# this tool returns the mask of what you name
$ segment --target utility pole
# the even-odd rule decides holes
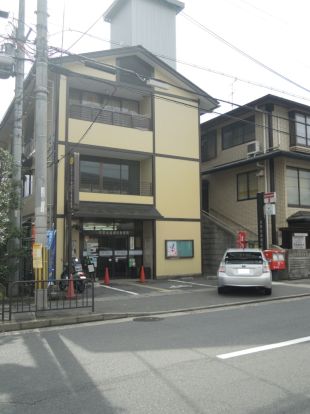
[[[21,230],[21,185],[22,151],[23,114],[23,93],[24,71],[24,60],[25,54],[22,46],[25,40],[24,34],[25,28],[24,19],[25,21],[25,0],[19,0],[19,17],[16,35],[15,65],[15,90],[14,113],[13,142],[13,156],[15,168],[14,174],[14,178],[17,184],[16,190],[17,194],[18,205],[14,213],[14,219],[15,225],[18,230]],[[21,267],[20,259],[17,252],[15,259],[16,261],[16,268],[14,278],[15,281],[19,280]],[[19,252],[21,248],[21,240],[18,236],[14,241],[14,250]]]
[[[35,240],[37,245],[39,245],[42,253],[42,271],[40,279],[43,281],[47,281],[47,255],[46,251],[47,239],[47,145],[47,97],[48,93],[47,84],[48,53],[47,48],[47,0],[37,0],[37,27],[36,50],[36,71],[35,94]],[[44,291],[44,282],[42,285],[36,286]],[[43,302],[44,307],[44,297],[42,297]]]
[[[48,92],[47,87],[47,0],[37,0],[37,28],[36,51],[36,72],[35,95],[35,218],[36,242],[45,246],[47,234],[47,193],[46,189],[47,175],[47,96]]]

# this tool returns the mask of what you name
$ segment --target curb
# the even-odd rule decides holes
[[[298,298],[309,297],[310,293],[303,293],[303,294],[284,296],[279,297],[250,300],[238,302],[231,302],[205,306],[178,309],[162,311],[148,312],[111,313],[107,314],[102,313],[85,315],[72,316],[68,316],[56,318],[37,319],[17,322],[16,321],[10,322],[5,322],[0,325],[0,333],[24,330],[43,328],[70,325],[103,321],[124,319],[136,317],[173,314],[201,311],[210,309],[229,308],[259,303],[279,301],[284,300]]]

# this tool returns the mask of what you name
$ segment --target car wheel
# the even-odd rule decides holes
[[[264,292],[266,296],[267,295],[271,295],[272,291],[272,288],[265,288]]]
[[[225,293],[225,287],[222,286],[217,288],[218,294],[222,294]]]

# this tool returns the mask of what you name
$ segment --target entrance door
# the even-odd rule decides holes
[[[113,272],[115,277],[120,277],[120,278],[129,276],[128,275],[128,236],[114,236],[114,272]]]
[[[98,272],[103,275],[107,266],[109,270],[109,274],[111,278],[123,278],[128,277],[128,236],[112,235],[108,235],[106,236],[101,236],[98,241],[99,245],[98,252],[99,250],[98,265]]]

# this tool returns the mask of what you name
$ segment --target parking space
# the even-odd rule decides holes
[[[203,278],[179,278],[177,279],[153,280],[147,280],[143,283],[139,282],[139,280],[111,280],[109,285],[104,284],[102,281],[95,283],[95,296],[110,298],[121,296],[121,297],[158,295],[188,291],[199,291],[205,289],[214,289],[216,285],[216,281]]]

